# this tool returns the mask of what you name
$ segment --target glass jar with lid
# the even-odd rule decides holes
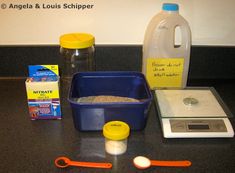
[[[94,45],[95,39],[93,35],[86,33],[67,33],[69,34],[65,34],[60,37],[60,52],[62,56],[62,64],[61,73],[62,77],[72,78],[70,77],[72,77],[74,73],[81,72],[90,71],[94,71],[95,69],[94,51],[95,51]]]

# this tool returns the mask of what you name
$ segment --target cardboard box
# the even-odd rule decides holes
[[[41,119],[61,119],[61,109],[59,93],[59,82],[58,65],[30,65],[29,68],[29,76],[26,80],[25,82],[28,101],[28,103],[29,113],[32,120]]]

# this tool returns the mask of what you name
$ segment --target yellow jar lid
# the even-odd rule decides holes
[[[128,124],[125,123],[121,121],[111,121],[107,123],[103,126],[103,135],[107,138],[113,140],[122,140],[128,137],[130,132],[130,128],[129,128]]]
[[[78,49],[91,47],[94,43],[95,39],[91,34],[83,33],[68,33],[70,34],[65,34],[61,36],[60,37],[60,46],[64,48],[74,49]]]

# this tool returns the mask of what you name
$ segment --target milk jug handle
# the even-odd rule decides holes
[[[176,32],[175,32],[177,27],[181,28],[180,29],[180,31],[181,41],[179,47],[176,48],[183,48],[183,49],[187,47],[187,46],[191,44],[191,32],[189,28],[190,27],[188,27],[185,25],[175,25],[174,30],[174,39],[175,37]],[[175,43],[175,40],[174,41]]]

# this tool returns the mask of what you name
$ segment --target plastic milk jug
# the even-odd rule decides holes
[[[186,87],[188,74],[189,65],[190,57],[191,35],[190,29],[188,24],[186,20],[179,14],[179,7],[177,4],[165,3],[162,7],[162,11],[153,17],[148,26],[146,30],[143,46],[143,57],[142,72],[145,74],[151,89],[162,88],[182,88]],[[180,37],[179,40],[181,41],[179,45],[176,44],[176,29],[178,29]]]

